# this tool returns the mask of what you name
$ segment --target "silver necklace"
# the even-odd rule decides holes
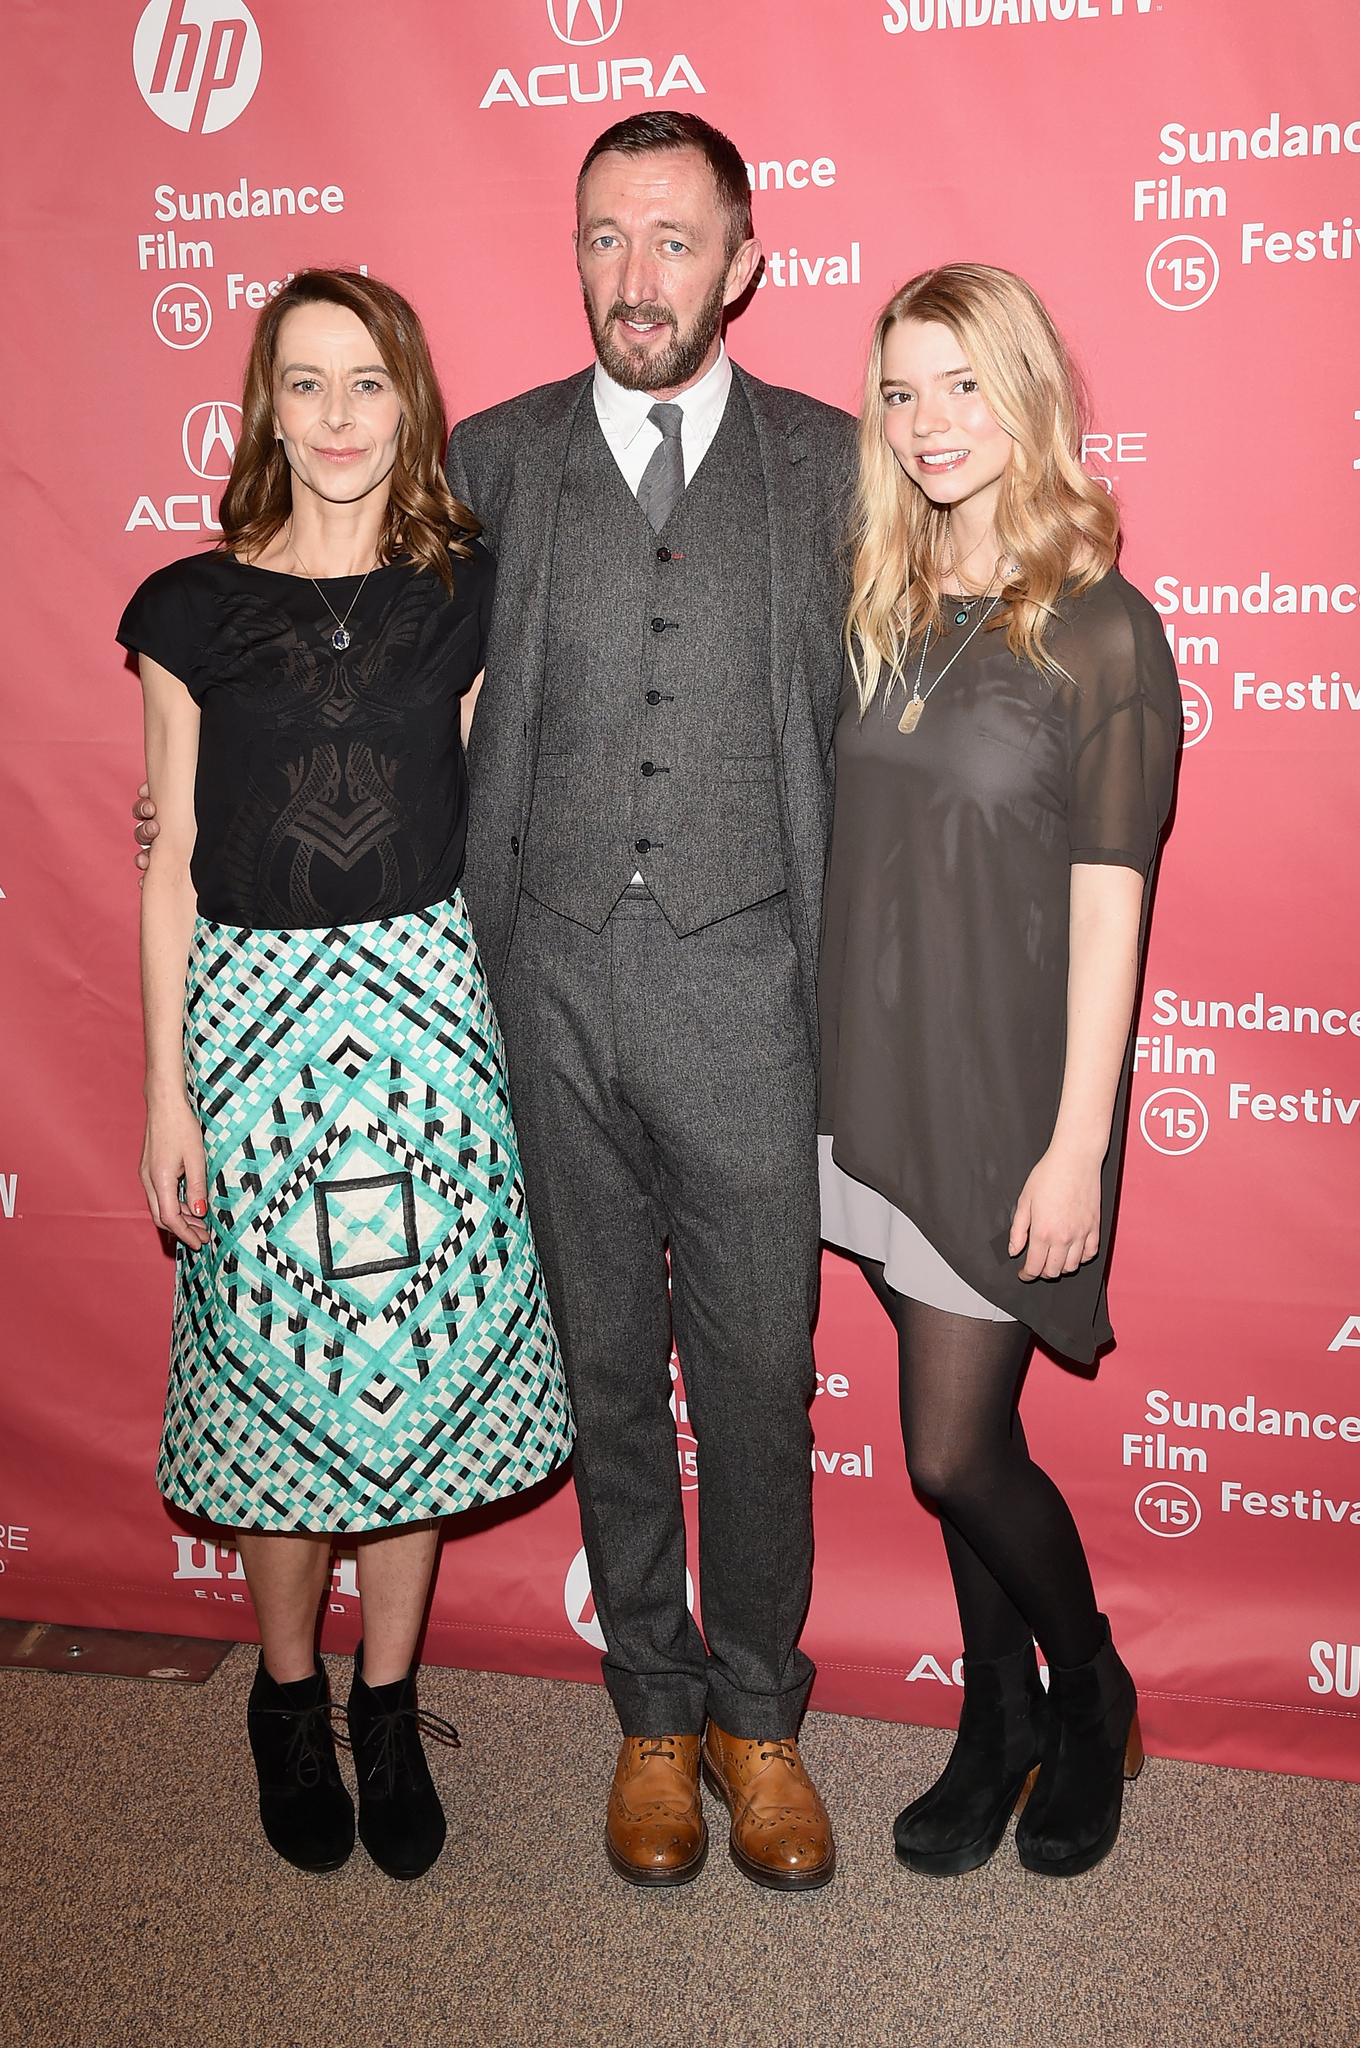
[[[305,573],[312,582],[328,611],[336,623],[334,632],[330,636],[330,643],[337,652],[344,652],[351,643],[351,636],[347,629],[347,622],[358,602],[372,569],[365,573],[352,601],[343,618],[335,611],[301,556],[292,534],[290,520],[288,531],[289,543]]]
[[[953,545],[951,513],[947,507],[945,517],[944,541],[949,553],[951,578],[961,592],[963,584],[960,568]],[[973,598],[961,597],[957,600],[960,608],[955,616],[955,624],[966,625],[971,606],[978,601],[976,594]],[[964,556],[967,562],[988,537],[985,533]]]
[[[926,628],[917,675],[911,696],[898,723],[898,731],[906,735],[914,732],[920,720],[925,703],[974,636],[980,630],[990,613],[1000,601],[1000,592],[990,604],[986,603],[997,575],[995,570],[982,597],[982,607],[972,627],[923,695],[920,688],[925,663],[931,639],[931,626]],[[966,623],[967,609],[956,615],[956,623]]]

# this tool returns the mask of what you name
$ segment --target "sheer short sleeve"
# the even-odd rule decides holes
[[[1071,863],[1124,865],[1147,874],[1171,805],[1181,724],[1181,701],[1175,665],[1157,613],[1136,590],[1113,572],[1075,605],[1053,647],[1072,680],[1063,686],[1069,713],[1068,841]]]
[[[481,570],[478,594],[478,622],[479,642],[473,677],[479,673],[485,664],[495,590],[496,567],[494,558],[485,544],[479,540],[474,542],[475,558]],[[455,562],[455,578],[459,572]]]
[[[192,695],[199,697],[205,679],[200,672],[200,653],[206,638],[203,614],[206,597],[194,573],[201,565],[198,557],[170,564],[152,574],[139,587],[123,613],[116,636],[120,643],[135,653],[147,655],[184,683]]]

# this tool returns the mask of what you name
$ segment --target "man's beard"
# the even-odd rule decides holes
[[[625,388],[644,392],[683,387],[691,381],[722,327],[726,276],[719,278],[686,335],[680,334],[674,314],[660,303],[631,307],[616,299],[602,321],[597,321],[587,296],[585,305],[598,358],[608,375]],[[614,323],[619,320],[640,320],[667,324],[671,329],[671,340],[655,355],[641,347],[631,348],[616,341]]]

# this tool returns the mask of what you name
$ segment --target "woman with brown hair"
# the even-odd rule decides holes
[[[531,1485],[564,1458],[572,1433],[558,1353],[526,1214],[498,1031],[459,891],[468,799],[461,729],[479,682],[494,573],[472,514],[453,500],[442,475],[445,417],[425,338],[412,308],[390,288],[356,273],[302,272],[261,313],[247,366],[242,428],[214,554],[171,563],[140,586],[118,632],[141,659],[149,791],[160,819],[142,899],[147,1124],[140,1172],[154,1220],[179,1242],[172,1359],[157,1484],[173,1506],[234,1530],[263,1644],[247,1716],[266,1835],[277,1852],[307,1871],[335,1869],[353,1849],[354,1810],[337,1768],[326,1676],[315,1647],[334,1536],[356,1539],[364,1624],[347,1710],[364,1846],[391,1876],[416,1877],[440,1854],[446,1824],[422,1749],[413,1672],[443,1516]]]
[[[963,1627],[964,1699],[957,1741],[942,1778],[897,1817],[896,1853],[912,1869],[946,1875],[985,1863],[1021,1804],[1016,1849],[1028,1869],[1070,1876],[1108,1854],[1119,1828],[1123,1777],[1141,1762],[1134,1687],[1099,1613],[1078,1531],[1057,1487],[1029,1458],[1016,1404],[1034,1337],[1082,1362],[1111,1340],[1104,1287],[1130,1071],[1132,1014],[1159,838],[1171,803],[1181,713],[1176,675],[1156,612],[1116,571],[1118,520],[1112,501],[1080,471],[1076,378],[1045,308],[1021,278],[979,265],[953,264],[917,277],[886,305],[876,325],[861,425],[857,534],[821,963],[823,1237],[855,1255],[897,1329],[902,1422],[909,1474],[938,1509]],[[1047,1697],[1038,1678],[1035,1637],[1050,1664]]]

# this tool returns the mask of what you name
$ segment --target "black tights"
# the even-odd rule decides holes
[[[1033,1332],[1018,1322],[989,1322],[939,1310],[899,1294],[886,1283],[883,1266],[861,1258],[861,1269],[898,1330],[901,1419],[908,1471],[915,1486],[938,1507],[961,1620],[966,1656],[986,1661],[1005,1656],[1036,1638],[1050,1663],[1067,1668],[1090,1660],[1103,1638],[1088,1565],[1074,1520],[1059,1490],[1030,1458],[1016,1402]]]

